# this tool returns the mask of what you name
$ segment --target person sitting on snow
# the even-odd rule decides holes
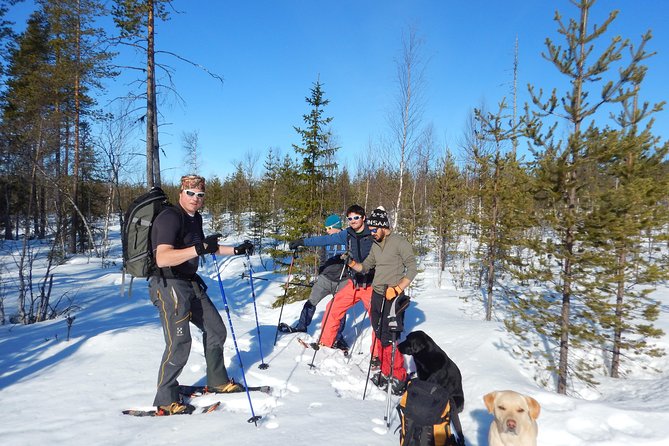
[[[313,285],[309,298],[305,303],[302,310],[298,321],[292,326],[282,322],[278,328],[280,331],[288,333],[301,332],[306,332],[313,318],[317,306],[319,302],[329,295],[335,295],[346,283],[348,278],[342,273],[345,267],[345,262],[341,259],[341,255],[345,250],[345,245],[341,244],[326,245],[325,255],[326,260],[319,268],[319,273]],[[338,215],[332,214],[326,218],[324,224],[328,235],[338,234],[342,229],[342,221]],[[338,330],[335,342],[335,347],[347,351],[348,345],[343,338],[343,331],[345,324],[345,318],[343,318]]]
[[[343,287],[337,292],[326,308],[319,341],[321,345],[332,348],[339,348],[336,338],[341,322],[345,315],[347,310],[361,300],[369,313],[371,294],[371,284],[374,273],[373,269],[363,274],[348,270],[347,280]],[[349,206],[346,212],[349,227],[335,234],[293,240],[289,246],[292,251],[301,246],[324,246],[336,244],[345,245],[354,260],[362,262],[370,251],[373,241],[370,231],[365,222],[365,209],[356,204]]]

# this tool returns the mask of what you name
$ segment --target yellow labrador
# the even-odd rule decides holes
[[[538,429],[536,420],[540,413],[540,405],[534,398],[509,390],[504,391],[496,391],[486,394],[483,398],[488,411],[493,414],[494,419],[490,426],[488,441],[488,446],[536,446]]]

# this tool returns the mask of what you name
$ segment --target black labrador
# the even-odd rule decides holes
[[[464,394],[462,386],[462,376],[458,367],[448,356],[427,334],[422,331],[415,331],[408,334],[405,340],[401,342],[398,346],[399,351],[403,354],[412,356],[416,365],[418,378],[425,381],[438,384],[447,389],[453,397],[456,407],[458,413],[462,411],[464,407]]]

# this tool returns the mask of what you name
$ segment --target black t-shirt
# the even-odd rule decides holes
[[[152,228],[151,237],[154,254],[158,245],[163,244],[170,245],[178,249],[192,246],[204,239],[201,214],[197,213],[192,217],[178,207],[172,209],[164,209],[155,219]],[[173,273],[178,276],[183,277],[191,277],[197,272],[199,256],[171,268]],[[183,220],[183,230],[181,227]]]

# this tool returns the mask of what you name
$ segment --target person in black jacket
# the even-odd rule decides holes
[[[166,344],[159,370],[157,388],[154,404],[161,415],[167,415],[191,413],[194,407],[181,401],[177,379],[187,362],[191,346],[190,321],[202,331],[207,367],[207,386],[215,392],[240,391],[239,385],[229,379],[224,363],[223,350],[227,332],[220,314],[206,293],[206,285],[197,273],[199,256],[206,254],[218,254],[222,255],[245,254],[253,251],[253,245],[247,241],[235,247],[218,245],[219,233],[204,238],[201,216],[198,211],[204,205],[205,189],[205,178],[195,175],[182,176],[178,207],[164,209],[155,219],[151,231],[151,237],[157,269],[149,279],[149,292],[152,302],[158,310]]]

